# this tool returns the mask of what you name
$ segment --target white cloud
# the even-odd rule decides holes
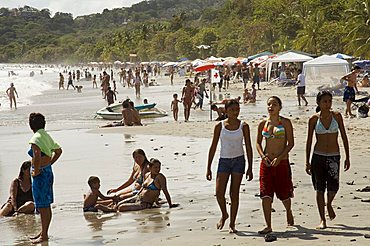
[[[26,5],[39,9],[48,8],[52,13],[52,15],[58,12],[72,13],[74,17],[85,15],[93,13],[101,13],[105,8],[110,9],[116,8],[127,7],[132,6],[130,5],[143,1],[141,0],[48,0],[0,0],[0,7],[5,7],[9,8],[22,7]]]

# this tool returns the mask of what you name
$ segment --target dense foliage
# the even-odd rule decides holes
[[[209,0],[147,0],[128,8],[104,9],[101,14],[94,14],[73,18],[72,14],[57,12],[53,17],[48,9],[39,10],[28,6],[16,9],[0,8],[0,62],[74,62],[129,60],[129,54],[136,53],[138,60],[146,61],[157,60],[176,60],[182,57],[195,58],[209,55],[222,56],[245,56],[267,50],[274,53],[290,49],[295,49],[317,54],[342,52],[364,58],[370,59],[370,0]],[[202,44],[211,45],[211,49],[203,50],[195,47]]]

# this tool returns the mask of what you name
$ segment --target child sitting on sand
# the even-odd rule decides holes
[[[112,202],[116,201],[118,198],[116,195],[112,196],[106,196],[101,193],[99,189],[100,187],[100,180],[98,177],[94,176],[90,176],[88,180],[88,183],[91,189],[88,193],[84,195],[84,200],[83,211],[86,212],[98,212],[98,210],[100,210],[104,212],[115,212],[116,210],[115,208],[110,206],[101,204],[98,200],[98,198],[99,198],[106,201],[107,200],[112,200]]]
[[[246,87],[245,91],[243,95],[244,97],[244,103],[255,103],[256,101],[256,92],[255,85],[252,85],[252,87],[251,94]]]
[[[118,211],[122,212],[127,211],[135,211],[153,207],[154,203],[158,203],[160,193],[161,189],[165,195],[168,204],[170,208],[177,207],[179,204],[173,204],[169,193],[167,189],[167,185],[166,178],[161,172],[160,174],[161,167],[161,163],[159,160],[152,158],[149,164],[149,168],[150,172],[145,175],[145,179],[141,188],[138,193],[135,197],[128,200],[121,201],[118,205]]]

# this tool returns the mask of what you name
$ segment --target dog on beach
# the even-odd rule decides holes
[[[82,93],[82,90],[83,86],[79,85],[81,86],[76,86],[77,92],[78,93]]]

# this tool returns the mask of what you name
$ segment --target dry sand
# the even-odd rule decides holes
[[[19,164],[26,158],[27,142],[32,134],[25,121],[29,112],[36,111],[45,112],[48,120],[47,129],[63,148],[64,152],[60,160],[54,165],[55,181],[55,202],[53,206],[53,219],[51,224],[49,245],[99,245],[103,244],[120,245],[236,245],[264,244],[264,238],[255,233],[264,227],[264,222],[260,199],[254,195],[259,191],[259,159],[254,146],[258,121],[266,115],[265,98],[272,94],[280,96],[283,100],[284,107],[282,114],[292,119],[295,138],[295,146],[290,154],[295,188],[295,197],[292,205],[296,226],[287,229],[283,205],[277,199],[272,206],[277,211],[272,214],[274,232],[278,239],[273,245],[306,245],[310,244],[321,245],[368,245],[370,241],[363,236],[370,233],[369,211],[370,204],[360,200],[370,198],[370,193],[355,191],[370,184],[370,168],[367,158],[370,154],[369,127],[369,119],[344,119],[350,143],[352,168],[347,172],[341,172],[340,190],[334,202],[337,219],[328,222],[327,230],[316,230],[315,226],[320,222],[315,202],[315,196],[309,176],[304,172],[305,146],[308,117],[314,113],[314,98],[308,98],[310,107],[296,107],[295,89],[262,85],[267,89],[258,92],[258,100],[256,105],[242,105],[241,118],[250,124],[254,153],[254,181],[248,182],[244,179],[241,188],[239,213],[237,220],[238,234],[229,234],[226,227],[221,231],[216,230],[215,226],[220,216],[215,197],[215,181],[207,182],[205,176],[208,149],[211,141],[214,123],[207,120],[210,111],[191,111],[191,122],[184,123],[180,110],[180,122],[174,122],[170,116],[152,121],[144,121],[144,127],[122,127],[101,129],[96,127],[107,122],[92,118],[94,111],[105,104],[100,100],[98,91],[86,89],[80,94],[50,91],[34,99],[34,104],[14,112],[3,112],[11,123],[2,122],[0,129],[0,200],[4,203],[8,195],[8,187],[11,179],[17,175]],[[89,175],[98,175],[101,179],[103,191],[121,184],[129,175],[133,163],[131,152],[137,148],[143,148],[148,156],[160,159],[163,163],[162,172],[167,176],[169,189],[173,202],[181,204],[178,208],[170,209],[165,205],[161,208],[129,213],[107,214],[82,213],[82,195],[88,188],[86,182]],[[0,245],[28,245],[28,236],[36,232],[40,225],[39,216],[24,215],[10,218],[0,218]],[[180,92],[181,86],[178,82],[173,88],[164,87],[162,94],[158,94],[161,106],[168,110],[171,96],[174,91]],[[343,104],[340,98],[335,98],[333,107],[343,112]],[[232,97],[238,96],[241,85],[237,83],[230,91]],[[126,94],[127,89],[119,88],[120,96],[133,95],[132,90]],[[215,173],[217,164],[217,152],[213,167]],[[162,78],[161,84],[170,83]],[[155,101],[157,97],[153,96],[148,101]],[[144,89],[143,94],[148,93],[151,89]],[[340,144],[342,156],[344,156],[342,144]]]

